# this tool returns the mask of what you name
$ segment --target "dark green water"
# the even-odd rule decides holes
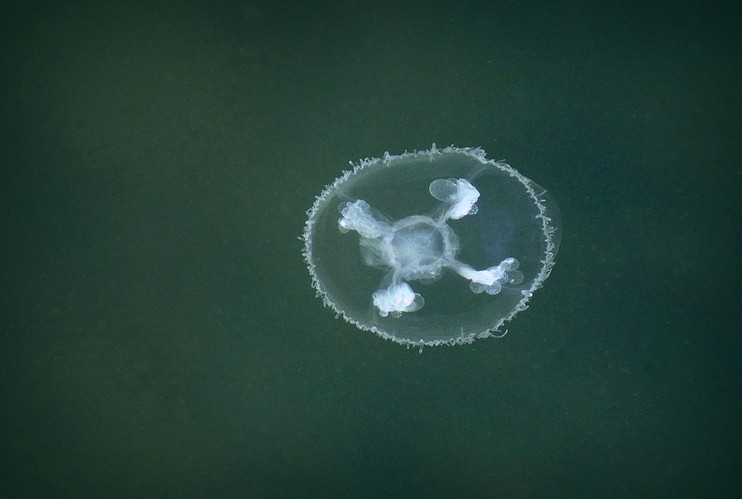
[[[729,5],[686,2],[633,6],[624,2],[433,2],[221,3],[122,2],[101,7],[90,1],[57,5],[0,1],[0,167],[2,256],[0,333],[0,496],[7,497],[728,497],[740,494],[741,415],[740,200],[742,182],[740,17]],[[313,294],[300,252],[305,211],[322,188],[357,158],[431,147],[432,143],[482,147],[550,190],[561,206],[564,234],[554,273],[503,337],[464,346],[409,350],[337,321]]]

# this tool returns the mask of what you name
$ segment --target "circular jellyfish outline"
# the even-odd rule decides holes
[[[505,162],[488,159],[484,150],[478,147],[466,147],[460,148],[452,145],[439,150],[434,143],[430,150],[407,152],[395,156],[386,151],[381,158],[365,158],[355,163],[350,161],[351,169],[346,170],[330,184],[316,197],[312,206],[307,212],[308,217],[301,238],[304,244],[302,252],[316,295],[322,299],[323,304],[356,328],[372,332],[384,339],[411,347],[416,346],[421,349],[425,346],[468,344],[478,339],[505,336],[500,330],[502,326],[520,312],[528,308],[529,301],[535,291],[541,287],[552,271],[561,239],[561,235],[556,224],[552,224],[550,212],[555,210],[558,218],[558,208],[554,206],[547,207],[546,191]],[[521,299],[509,312],[480,332],[464,334],[463,327],[460,335],[452,335],[446,338],[427,339],[423,338],[415,340],[394,335],[375,325],[358,320],[336,305],[328,296],[318,275],[313,262],[313,243],[312,238],[317,218],[322,211],[322,204],[332,196],[352,177],[367,169],[377,166],[389,166],[393,161],[409,159],[427,158],[432,162],[434,158],[447,154],[462,154],[478,161],[483,165],[491,165],[517,180],[524,188],[528,196],[538,210],[535,217],[539,222],[545,246],[538,270],[532,280],[530,286],[521,290]],[[430,188],[439,192],[444,192],[433,188],[432,182]],[[430,193],[437,199],[436,194]]]

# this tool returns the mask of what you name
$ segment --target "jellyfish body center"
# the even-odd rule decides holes
[[[393,234],[389,243],[389,252],[393,258],[387,263],[389,267],[394,269],[400,279],[407,280],[434,279],[439,276],[449,258],[455,255],[458,250],[458,242],[452,232],[447,225],[437,226],[434,220],[427,217],[415,216],[405,218],[392,227]]]

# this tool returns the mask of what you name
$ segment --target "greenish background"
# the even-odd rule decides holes
[[[55,3],[0,1],[0,193],[2,257],[0,325],[0,496],[9,497],[729,497],[741,494],[740,194],[742,182],[740,13],[731,2],[398,2],[63,2]],[[430,147],[432,143],[483,147],[493,159],[504,159],[552,192],[562,211],[564,234],[554,273],[503,337],[456,347],[405,349],[336,320],[314,295],[300,252],[305,212],[317,194],[356,158]]]

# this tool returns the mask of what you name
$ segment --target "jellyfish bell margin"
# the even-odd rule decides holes
[[[546,280],[555,262],[561,235],[559,212],[555,201],[546,191],[506,163],[487,159],[482,148],[434,147],[430,149],[361,160],[324,189],[309,210],[303,234],[303,254],[315,289],[322,302],[354,326],[407,346],[455,345],[493,336],[520,311],[525,310],[532,295]]]

